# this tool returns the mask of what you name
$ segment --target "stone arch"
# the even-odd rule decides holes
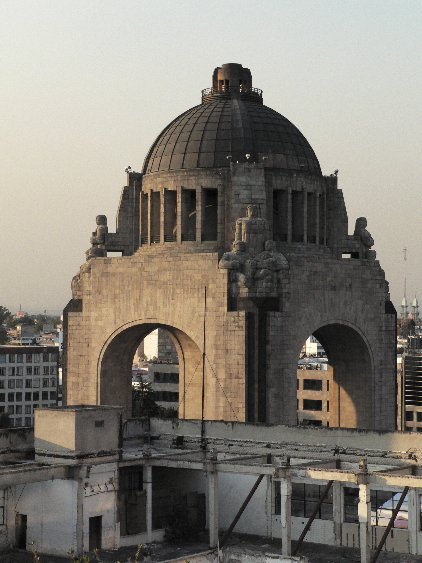
[[[180,329],[170,325],[153,320],[139,320],[127,324],[119,328],[109,337],[104,345],[98,360],[96,395],[97,404],[114,405],[123,406],[125,418],[130,417],[132,412],[132,394],[131,383],[133,358],[136,350],[140,343],[149,333],[158,328],[165,329],[169,334],[178,354],[179,364],[179,418],[201,418],[201,398],[202,372],[201,367],[202,353],[199,347],[190,336]]]
[[[321,323],[317,329],[310,331],[308,335],[314,335],[321,344],[326,352],[329,364],[333,370],[333,382],[330,389],[330,426],[367,429],[375,428],[374,397],[374,384],[375,378],[373,356],[368,340],[359,328],[347,322],[335,320]]]

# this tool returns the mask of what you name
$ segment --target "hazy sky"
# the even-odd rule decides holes
[[[264,103],[287,117],[302,131],[315,150],[325,175],[339,168],[339,186],[343,189],[349,217],[349,233],[357,216],[365,215],[396,304],[400,302],[403,291],[403,246],[408,247],[408,296],[422,295],[421,225],[422,193],[422,1],[320,1],[246,0],[240,1],[124,0],[0,0],[0,206],[0,303],[15,311],[20,303],[26,311],[60,311],[70,297],[70,281],[83,261],[97,213],[106,213],[112,231],[126,165],[139,171],[151,142],[171,119],[200,102],[200,89],[210,86],[212,69],[226,62],[238,62],[252,69],[254,85],[264,90]]]

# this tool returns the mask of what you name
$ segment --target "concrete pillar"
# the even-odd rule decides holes
[[[82,477],[79,477],[77,483],[76,513],[76,553],[78,556],[82,556],[85,550],[84,547],[84,516],[83,512],[84,494],[84,481]],[[80,473],[82,473],[82,466],[80,469]]]
[[[292,488],[290,476],[286,475],[285,477],[280,479],[280,513],[281,529],[282,551],[282,555],[287,556],[291,556],[291,502]]]
[[[219,522],[218,513],[218,472],[214,470],[208,471],[208,514],[209,536],[209,546],[212,548],[216,547],[218,543]]]
[[[418,554],[418,535],[420,527],[420,501],[418,501],[418,494],[416,489],[409,489],[408,494],[408,522],[409,544],[409,550],[411,554]]]
[[[266,498],[265,502],[266,522],[266,535],[269,539],[273,537],[272,532],[272,524],[273,502],[273,482],[271,476],[266,476]]]
[[[370,563],[372,542],[371,519],[371,511],[370,488],[369,484],[363,483],[359,485],[359,501],[358,508],[359,528],[361,563]]]
[[[287,242],[290,243],[292,242],[292,189],[293,188],[289,187],[287,193]]]
[[[341,546],[342,542],[342,525],[344,518],[344,501],[343,490],[340,482],[334,482],[332,486],[333,508],[333,515],[334,531],[335,545]]]
[[[152,467],[146,464],[143,468],[143,483],[146,493],[146,518],[147,538],[147,542],[150,543],[152,542]]]

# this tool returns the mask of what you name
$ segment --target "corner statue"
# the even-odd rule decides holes
[[[374,240],[368,230],[366,229],[367,225],[367,219],[364,217],[359,217],[356,221],[355,225],[354,236],[359,240],[360,244],[360,254],[363,259],[375,260],[376,256],[376,252],[371,250],[371,248],[374,244]]]
[[[108,235],[107,217],[104,215],[98,215],[96,218],[97,227],[90,238],[91,246],[86,252],[86,259],[89,260],[96,257],[107,257],[106,245],[107,233]]]

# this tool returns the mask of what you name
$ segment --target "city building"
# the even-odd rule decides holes
[[[40,407],[57,406],[58,374],[58,347],[52,346],[1,345],[0,350],[0,412],[8,413],[11,426],[33,426],[34,410]]]

